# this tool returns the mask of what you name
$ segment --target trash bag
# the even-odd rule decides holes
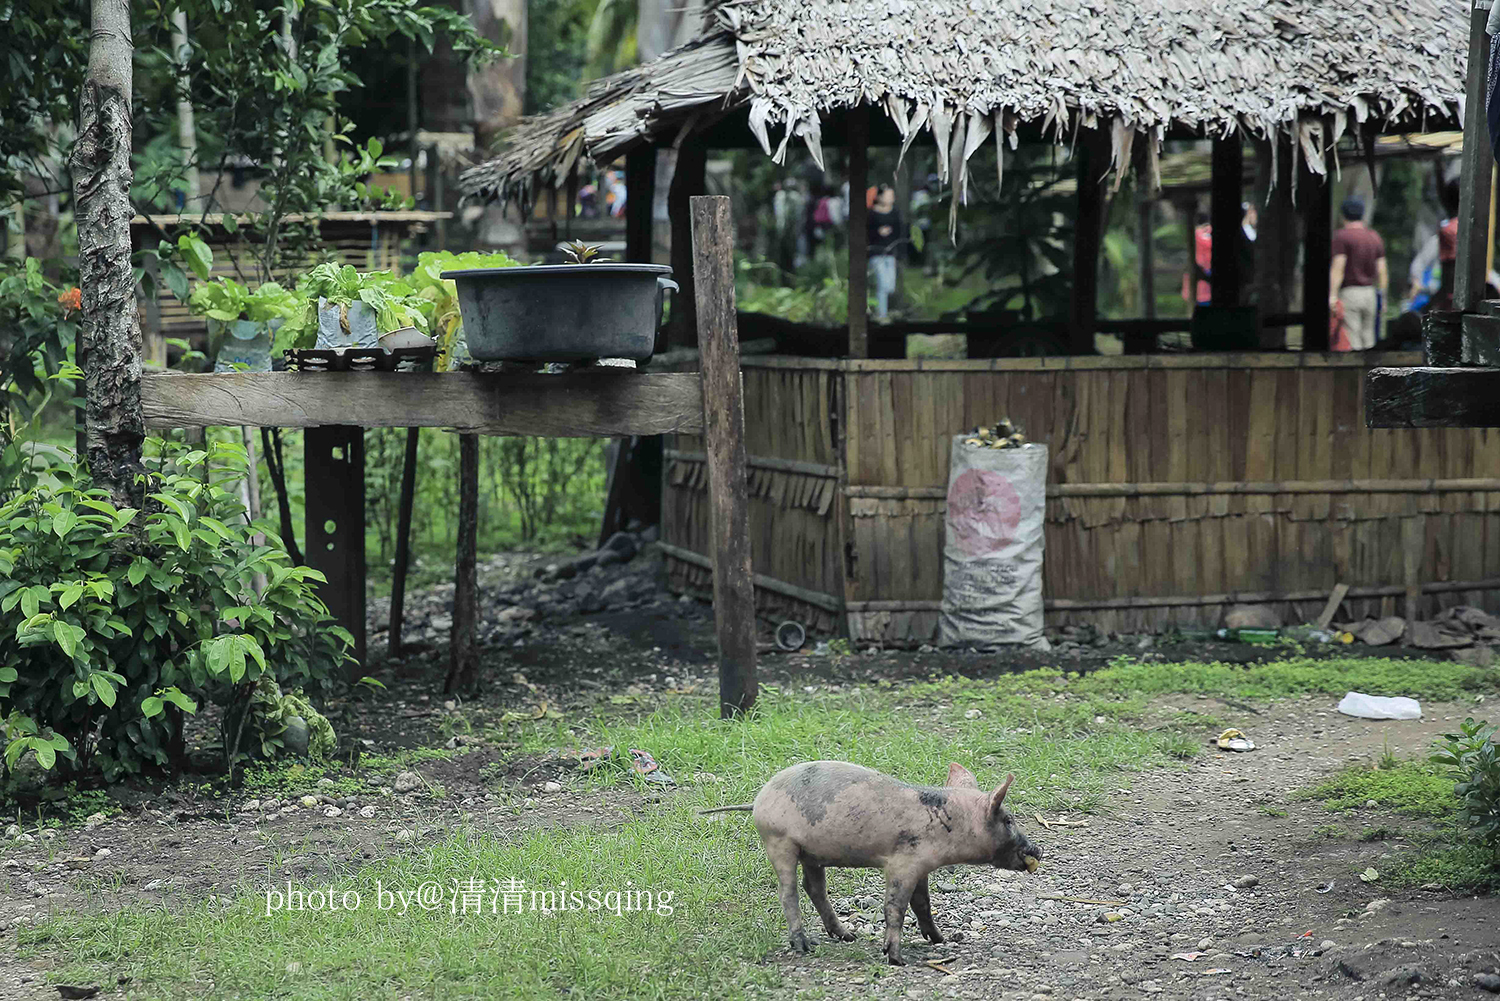
[[[1373,696],[1350,691],[1341,701],[1338,706],[1338,711],[1344,715],[1369,719],[1413,720],[1421,718],[1422,712],[1418,701],[1410,698]]]
[[[939,623],[939,645],[946,647],[991,647],[1013,643],[1044,651],[1051,650],[1043,634],[1042,566],[1043,562],[1045,497],[1049,453],[1046,446],[1032,443],[1013,448],[984,448],[964,443],[972,435],[957,435],[952,439],[944,550],[944,591]]]

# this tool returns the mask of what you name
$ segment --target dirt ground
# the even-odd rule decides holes
[[[1188,1001],[1283,997],[1343,999],[1487,997],[1473,977],[1500,969],[1500,899],[1421,889],[1393,891],[1355,876],[1366,866],[1382,869],[1402,840],[1363,842],[1351,836],[1363,826],[1409,829],[1412,822],[1376,808],[1338,815],[1290,794],[1349,764],[1373,762],[1386,747],[1402,758],[1418,756],[1467,713],[1464,705],[1432,703],[1418,722],[1368,722],[1337,715],[1333,698],[1317,696],[1256,707],[1190,695],[1156,701],[1153,716],[1189,709],[1238,722],[1260,746],[1249,754],[1206,753],[1184,767],[1136,773],[1099,814],[1067,817],[1082,826],[1048,828],[1026,817],[1027,831],[1048,853],[1036,876],[978,869],[943,870],[932,877],[936,923],[955,940],[928,946],[909,919],[903,939],[908,966],[867,982],[880,931],[878,875],[830,871],[830,893],[865,953],[821,947],[805,958],[784,949],[765,959],[783,970],[790,989],[819,988],[830,997],[1010,999],[1155,998]],[[119,793],[125,811],[101,823],[45,832],[29,842],[7,841],[0,855],[0,926],[9,945],[0,955],[0,1000],[57,998],[45,981],[48,961],[16,959],[16,929],[56,908],[137,906],[232,892],[245,882],[314,881],[408,844],[446,837],[461,819],[502,835],[526,827],[622,821],[645,805],[637,791],[587,791],[565,760],[521,758],[510,747],[483,745],[450,760],[427,761],[416,770],[448,795],[386,792],[395,775],[373,775],[361,794],[328,794],[316,808],[196,798],[180,789],[137,788]],[[641,691],[713,684],[711,623],[703,611],[669,600],[561,624],[547,642],[514,648],[511,675],[483,695],[489,709],[546,701],[564,710],[604,691]],[[392,690],[360,723],[373,751],[444,744],[455,715],[434,692],[443,659],[433,652],[374,668]],[[806,684],[821,678],[898,677],[996,670],[994,662],[937,653],[889,652],[841,660],[767,655],[762,664],[767,681]],[[1332,822],[1350,832],[1334,840],[1317,831]],[[1102,664],[1112,651],[1102,648],[1078,667]],[[765,885],[746,890],[774,897],[769,866]],[[734,815],[705,822],[747,823]]]

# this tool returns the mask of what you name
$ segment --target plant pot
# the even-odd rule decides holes
[[[356,348],[379,349],[376,313],[369,305],[361,301],[355,301],[345,306],[330,304],[323,298],[319,298],[318,330],[315,348],[320,349],[331,349]]]
[[[275,330],[280,327],[282,321],[277,319],[269,321],[238,320],[220,325],[226,335],[222,338],[215,356],[214,373],[221,373],[241,371],[258,372],[271,372],[270,353]]]
[[[616,357],[641,361],[651,358],[666,289],[678,290],[668,266],[642,264],[588,264],[463,270],[444,272],[442,278],[454,280],[469,354],[482,361],[564,362]]]

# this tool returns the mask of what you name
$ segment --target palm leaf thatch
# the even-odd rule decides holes
[[[748,125],[768,155],[780,160],[796,138],[822,163],[820,114],[863,103],[884,110],[909,146],[924,129],[947,155],[939,158],[940,172],[963,191],[968,158],[987,140],[1016,145],[1018,125],[1030,122],[1066,142],[1079,127],[1103,129],[1111,136],[1118,170],[1128,169],[1133,143],[1143,141],[1153,177],[1160,143],[1170,127],[1216,136],[1288,137],[1293,154],[1318,175],[1328,172],[1332,148],[1351,125],[1391,132],[1457,120],[1464,87],[1467,27],[1466,5],[1428,0],[1280,0],[1228,5],[1218,0],[829,0],[723,0],[710,6],[697,39],[647,65],[596,82],[585,99],[517,126],[499,157],[466,171],[459,182],[466,197],[529,203],[541,185],[562,186],[583,155],[605,161],[644,141],[675,141],[729,109],[748,105]]]

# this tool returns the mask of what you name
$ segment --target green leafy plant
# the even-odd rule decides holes
[[[69,358],[77,330],[78,302],[77,292],[47,279],[38,258],[28,258],[23,261],[0,260],[0,406],[28,421],[51,395],[48,377],[57,374]]]
[[[201,284],[191,295],[188,304],[193,313],[226,323],[242,320],[261,322],[290,319],[305,307],[301,297],[294,291],[286,289],[276,282],[265,282],[253,290],[230,278],[222,278]]]
[[[375,312],[377,327],[384,333],[406,326],[412,326],[426,332],[433,309],[433,301],[420,295],[413,285],[386,271],[360,273],[353,266],[327,262],[310,269],[298,285],[298,291],[307,298],[303,322],[299,328],[296,341],[288,346],[303,348],[311,347],[315,340],[320,302],[345,309],[355,302],[363,302]]]
[[[1480,842],[1500,856],[1500,745],[1495,744],[1496,727],[1469,717],[1461,724],[1459,734],[1445,734],[1437,752],[1430,756],[1430,761],[1442,766],[1455,781],[1454,793],[1459,799],[1459,820],[1474,829]]]
[[[144,510],[119,509],[70,461],[35,475],[0,506],[0,678],[0,713],[8,717],[7,767],[29,753],[47,770],[64,761],[63,774],[99,769],[108,779],[149,768],[169,769],[183,761],[183,721],[204,701],[218,705],[217,724],[228,770],[236,765],[252,693],[261,677],[316,691],[347,657],[351,637],[333,624],[313,585],[323,579],[315,570],[292,566],[270,524],[247,522],[235,488],[247,465],[243,448],[217,442],[209,452],[163,443],[147,456],[149,502]],[[214,467],[206,484],[200,470],[212,458]],[[267,580],[263,594],[254,589],[257,573]]]
[[[606,257],[599,257],[600,247],[596,245],[591,245],[579,240],[575,240],[563,246],[563,251],[570,259],[568,263],[575,264],[606,263],[612,259]]]

